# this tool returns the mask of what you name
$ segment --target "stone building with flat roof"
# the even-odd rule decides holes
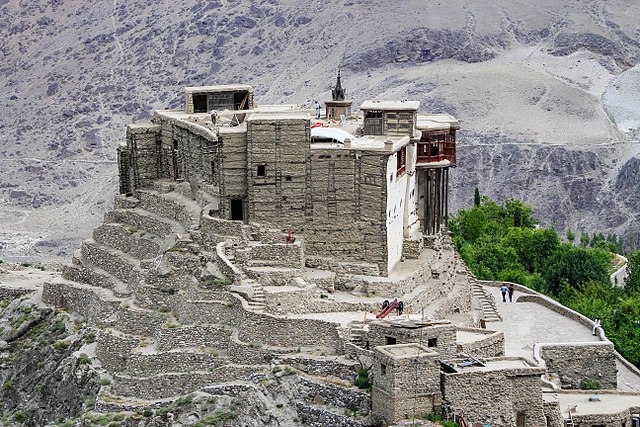
[[[127,130],[127,144],[118,150],[121,193],[129,194],[160,179],[189,182],[201,201],[209,206],[211,215],[224,219],[276,227],[303,240],[306,266],[346,271],[356,274],[387,275],[402,259],[419,257],[425,236],[437,233],[448,218],[448,168],[455,165],[455,134],[458,127],[457,119],[445,114],[418,115],[419,101],[366,101],[361,105],[362,119],[352,116],[341,123],[311,123],[309,108],[289,105],[257,105],[253,98],[253,88],[243,85],[185,88],[185,107],[183,111],[156,111],[150,125],[130,125]]]

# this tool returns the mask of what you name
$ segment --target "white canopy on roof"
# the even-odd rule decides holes
[[[311,138],[332,139],[344,143],[345,138],[350,138],[352,141],[355,140],[355,136],[348,132],[338,128],[329,128],[317,127],[311,129]]]

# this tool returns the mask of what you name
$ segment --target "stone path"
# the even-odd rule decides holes
[[[523,302],[503,303],[499,288],[488,286],[484,286],[485,290],[495,296],[498,311],[503,318],[503,322],[493,322],[487,325],[488,329],[502,331],[505,336],[505,356],[523,356],[533,360],[533,342],[563,342],[567,343],[576,342],[595,342],[599,341],[598,337],[592,335],[591,329],[573,320],[563,316],[539,304],[530,302]],[[621,363],[617,361],[618,375],[618,389],[624,391],[640,391],[640,376]],[[514,302],[522,294],[516,291],[514,295]]]
[[[505,356],[523,356],[533,360],[533,342],[598,342],[598,337],[592,335],[591,329],[573,320],[563,316],[539,304],[530,302],[515,302],[522,293],[514,292],[514,303],[503,303],[499,288],[484,286],[485,290],[494,296],[498,311],[504,322],[491,322],[486,328],[504,332],[505,338]]]

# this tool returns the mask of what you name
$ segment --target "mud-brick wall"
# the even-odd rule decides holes
[[[150,187],[155,179],[161,178],[161,166],[159,154],[160,146],[160,138],[161,126],[152,124],[146,125],[140,125],[136,124],[127,126],[126,137],[126,155],[122,157],[128,159],[129,165],[124,169],[124,165],[119,163],[120,171],[120,183],[129,182],[128,193],[138,188]]]
[[[307,230],[305,234],[305,247],[307,256],[334,257],[343,261],[363,261],[378,264],[380,271],[385,272],[387,268],[386,216],[386,157],[384,153],[370,152],[357,152],[353,150],[342,150],[312,149],[310,159],[310,188],[311,204],[307,210]]]
[[[598,382],[603,389],[617,389],[617,378],[616,357],[613,344],[609,342],[597,342],[599,343],[542,345],[540,355],[545,361],[548,371],[559,376],[562,388],[579,389],[581,380],[588,379]]]
[[[220,217],[226,219],[230,219],[230,199],[239,198],[245,199],[247,196],[247,137],[246,126],[239,126],[235,128],[220,128],[219,138],[222,140],[221,149],[220,176],[220,193],[221,197],[220,208]]]
[[[526,417],[526,425],[535,426],[545,426],[545,421],[539,376],[545,371],[541,368],[523,368],[521,369],[509,369],[489,371],[474,371],[443,374],[444,398],[445,403],[456,408],[465,414],[468,422],[483,422],[488,419],[494,421],[490,424],[509,426],[516,426],[516,412],[522,412]]]
[[[167,163],[177,162],[177,166],[173,170],[174,178],[187,180],[196,184],[203,183],[216,186],[219,181],[219,158],[220,146],[217,138],[202,126],[182,121],[176,121],[171,128],[172,142],[170,147],[164,146],[165,153],[170,149],[171,153]]]
[[[248,211],[250,221],[259,223],[276,225],[281,229],[292,229],[300,232],[304,230],[305,222],[305,209],[307,205],[307,170],[310,141],[309,119],[289,118],[268,120],[256,118],[248,120],[247,129],[248,157],[247,177],[248,181]]]

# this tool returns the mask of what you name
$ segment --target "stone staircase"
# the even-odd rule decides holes
[[[349,331],[349,341],[355,345],[359,347],[365,347],[365,342],[364,338],[365,336],[365,322],[361,321],[355,321],[351,323]]]
[[[487,291],[485,291],[482,285],[476,282],[472,282],[472,294],[480,303],[480,304],[485,322],[497,322],[502,321],[502,319],[498,312],[495,300]]]
[[[253,294],[249,302],[248,300],[248,305],[251,310],[261,312],[265,310],[266,304],[266,295],[263,286],[254,281],[252,284]]]

